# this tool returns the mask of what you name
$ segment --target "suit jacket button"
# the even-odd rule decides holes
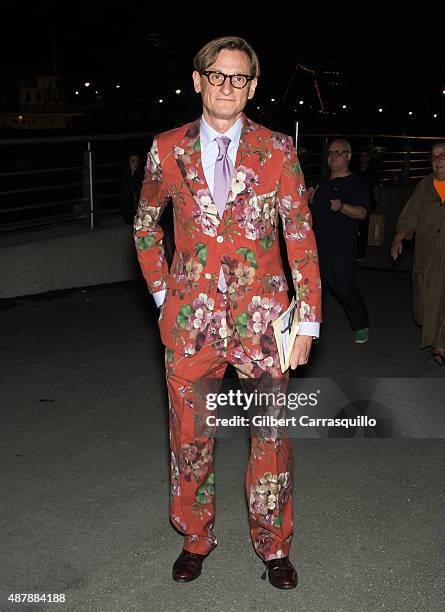
[[[218,243],[222,243],[224,241],[224,237],[222,235],[218,235],[216,239]]]

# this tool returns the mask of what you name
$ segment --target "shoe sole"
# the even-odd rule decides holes
[[[187,579],[181,578],[175,578],[173,575],[172,577],[174,581],[182,583],[187,583],[197,579],[201,574],[201,573],[191,578]]]
[[[280,590],[288,590],[296,588],[298,585],[298,583],[294,585],[284,586],[280,586],[282,587],[277,586],[271,582],[269,581],[271,585],[275,588],[279,589]]]

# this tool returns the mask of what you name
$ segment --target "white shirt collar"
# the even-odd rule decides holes
[[[218,132],[207,123],[203,115],[202,114],[200,121],[200,132],[201,150],[205,150],[214,141],[216,137],[222,136],[226,136],[231,139],[230,147],[238,147],[241,135],[242,125],[243,127],[242,117],[240,117],[236,123],[228,130],[222,134]]]

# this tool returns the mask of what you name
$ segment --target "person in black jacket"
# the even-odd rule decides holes
[[[144,170],[142,157],[137,153],[131,153],[128,157],[128,165],[122,178],[121,185],[121,203],[120,210],[125,223],[133,226],[134,217],[137,210],[142,183],[144,175]]]
[[[370,202],[369,211],[371,214],[376,208],[377,202],[379,198],[380,191],[378,171],[375,161],[372,154],[372,150],[368,147],[364,146],[360,150],[359,164],[355,174],[365,183],[368,189]],[[357,261],[364,261],[366,254],[366,250],[368,238],[369,215],[359,222],[358,246]]]

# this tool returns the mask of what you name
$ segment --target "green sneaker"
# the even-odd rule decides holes
[[[369,337],[369,328],[363,328],[355,331],[355,343],[365,343],[368,341]]]

